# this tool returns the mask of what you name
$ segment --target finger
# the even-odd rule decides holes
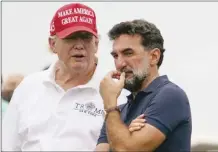
[[[134,127],[144,127],[145,125],[145,123],[131,123],[129,127],[129,128]]]
[[[113,78],[111,77],[115,76],[119,76],[121,73],[118,71],[110,71],[107,75],[107,77]]]
[[[137,121],[142,122],[146,121],[144,117],[145,117],[145,114],[142,114],[140,115],[133,120],[132,122],[139,122]],[[144,119],[144,120],[143,121],[143,119]]]
[[[124,85],[125,77],[125,72],[122,72],[120,76],[120,80],[119,81],[120,85]]]
[[[129,131],[132,132],[140,130],[142,127],[133,127],[129,128]]]
[[[145,117],[145,114],[142,114],[140,115],[133,120],[132,122],[145,122],[146,121],[144,117]]]
[[[146,119],[142,118],[143,119],[136,118],[138,119],[134,119],[131,123],[145,123],[146,121]]]
[[[115,74],[111,77],[117,79],[119,80],[120,78],[120,74]]]
[[[142,114],[137,117],[138,118],[144,118],[145,116],[145,114]]]

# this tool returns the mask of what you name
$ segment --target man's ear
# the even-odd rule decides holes
[[[95,55],[97,53],[99,44],[99,37],[96,37],[95,40],[95,48],[96,46]]]
[[[95,55],[95,63],[97,66],[98,62],[98,57],[96,53]]]
[[[156,48],[152,50],[151,49],[150,55],[151,53],[151,66],[157,65],[160,59],[161,52],[160,49]]]
[[[57,53],[55,49],[56,43],[56,39],[54,38],[49,37],[48,42],[49,40],[49,47],[52,52],[56,54]]]

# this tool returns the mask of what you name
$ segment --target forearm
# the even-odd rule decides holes
[[[114,111],[110,113],[109,112],[106,122],[106,126],[108,141],[112,150],[117,151],[142,151],[140,150],[147,151],[153,151],[156,147],[157,146],[153,145],[153,139],[156,140],[155,138],[157,137],[151,135],[153,134],[153,133],[149,134],[148,131],[151,126],[149,125],[144,126],[144,128],[142,128],[143,132],[136,132],[130,133],[129,129],[128,128],[122,121],[120,118],[120,115],[118,111]]]
[[[129,144],[127,143],[131,135],[127,127],[122,121],[120,118],[120,113],[118,111],[114,111],[110,113],[109,112],[106,122],[107,136],[109,140],[109,145],[110,143],[111,148],[117,151],[121,151],[126,150],[126,146]]]

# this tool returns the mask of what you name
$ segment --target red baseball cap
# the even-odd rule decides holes
[[[82,31],[90,32],[91,33],[97,37],[98,36],[97,32],[96,21],[96,16],[94,10],[87,6],[79,3],[72,3],[70,4],[64,5],[64,6],[59,9],[58,9],[53,18],[50,25],[50,36],[52,36],[56,35],[60,38],[65,38],[71,34],[75,32]]]

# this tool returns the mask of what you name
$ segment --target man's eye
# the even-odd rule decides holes
[[[81,38],[86,39],[92,39],[92,35],[86,34],[88,35],[85,35],[81,36]]]
[[[115,54],[111,56],[113,56],[113,58],[117,58],[119,56]]]
[[[93,36],[91,33],[78,33],[74,34],[66,38],[66,39],[71,40],[81,39],[86,40],[91,40]]]
[[[134,53],[130,52],[125,52],[125,55],[132,55]]]

